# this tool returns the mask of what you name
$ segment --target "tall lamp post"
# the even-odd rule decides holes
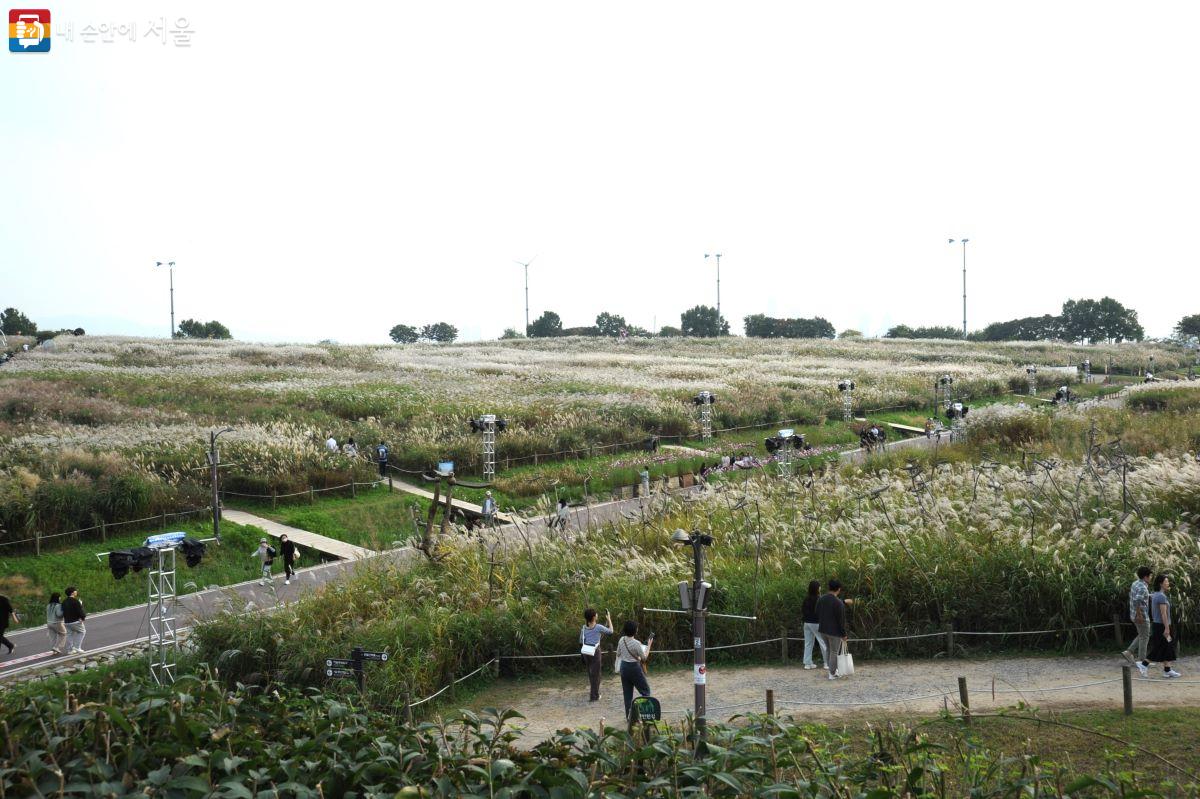
[[[707,259],[710,257],[714,257],[716,261],[716,274],[717,296],[718,325],[719,324],[721,303],[720,300],[720,273],[719,269],[722,253],[717,253],[713,254],[705,253],[704,257]]]
[[[965,341],[967,334],[967,311],[966,288],[966,246],[969,240],[963,237],[960,241],[962,245],[963,262],[963,336]],[[956,243],[956,239],[950,239],[947,241],[951,244]]]
[[[210,466],[212,497],[211,501],[212,509],[213,531],[214,536],[219,544],[220,540],[219,529],[221,513],[218,483],[219,453],[217,447],[217,440],[223,433],[232,432],[233,428],[228,427],[218,431],[210,431],[210,449],[208,456]]]
[[[173,340],[175,333],[174,308],[173,301],[173,269],[175,265],[174,261],[168,262],[156,262],[157,267],[167,266],[169,271],[170,289],[170,309],[171,331],[171,337]]]
[[[529,316],[529,298],[528,275],[528,266],[536,259],[536,255],[528,262],[513,261],[516,263],[523,266],[524,270],[525,309],[525,335],[529,336],[529,327],[530,323]]]

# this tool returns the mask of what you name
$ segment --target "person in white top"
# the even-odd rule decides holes
[[[336,453],[340,450],[336,438],[331,435],[325,442],[327,449],[331,452]]]

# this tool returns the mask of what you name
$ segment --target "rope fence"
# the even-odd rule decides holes
[[[359,486],[368,487],[377,486],[381,481],[352,481],[341,485],[318,488],[313,487],[299,492],[268,494],[252,494],[230,491],[222,489],[220,493],[224,496],[230,496],[255,499],[284,499],[331,491],[337,491]]]
[[[171,518],[211,512],[211,505],[198,508],[162,513],[147,517],[116,522],[107,522],[89,527],[51,534],[43,534],[21,539],[0,542],[0,547],[31,543],[89,532],[110,529],[127,525],[143,523],[151,521],[160,521]]]

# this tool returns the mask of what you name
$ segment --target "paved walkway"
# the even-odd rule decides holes
[[[433,492],[393,478],[391,484],[392,490],[420,497],[432,501],[434,497]],[[452,499],[451,503],[454,508],[468,512],[478,516],[482,514],[482,507],[459,499]],[[497,512],[496,518],[503,523],[511,523],[513,519],[509,514]],[[444,494],[439,497],[439,504],[444,504]]]
[[[370,557],[376,554],[373,550],[286,525],[242,511],[224,508],[221,514],[222,518],[241,525],[254,525],[275,538],[285,534],[295,543],[303,548],[324,553],[345,560],[354,560]]]
[[[1075,657],[1055,656],[944,660],[867,660],[859,657],[853,677],[830,682],[822,668],[804,670],[799,662],[773,666],[710,666],[707,678],[708,718],[723,721],[737,714],[765,712],[765,690],[773,689],[778,713],[827,722],[854,714],[933,713],[958,704],[957,677],[966,676],[971,709],[979,713],[1024,703],[1039,707],[1120,709],[1123,705],[1121,666],[1126,662],[1118,657]],[[605,657],[600,702],[588,702],[586,674],[580,666],[573,675],[501,680],[471,698],[466,705],[477,710],[485,707],[512,708],[525,715],[526,734],[518,743],[530,747],[562,728],[596,728],[603,717],[608,725],[619,725],[624,715],[620,679],[612,673],[611,654]],[[1134,708],[1200,704],[1200,656],[1182,658],[1175,667],[1184,674],[1183,679],[1164,680],[1158,667],[1152,665],[1149,680],[1133,675]],[[652,656],[648,679],[654,696],[660,700],[665,720],[678,720],[695,706],[692,666],[656,665]]]

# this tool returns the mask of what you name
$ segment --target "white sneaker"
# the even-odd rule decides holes
[[[815,664],[808,664],[803,666],[805,670],[810,670],[815,669],[817,668]]]
[[[1170,669],[1164,673],[1164,678],[1178,678],[1182,676],[1181,674],[1173,669]]]
[[[290,585],[290,579],[285,579],[285,585]]]
[[[1148,667],[1139,661],[1136,665],[1139,672],[1142,677],[1148,677]]]
[[[828,679],[832,681],[838,679],[837,675],[832,674],[828,674]]]

